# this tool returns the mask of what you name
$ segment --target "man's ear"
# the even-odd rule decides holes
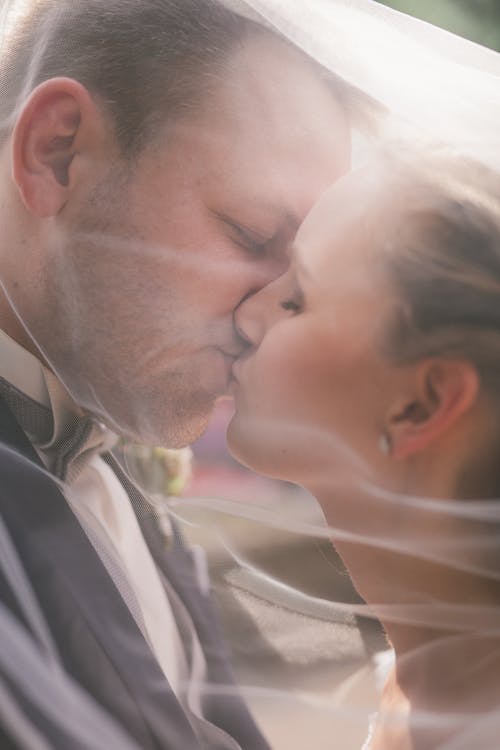
[[[85,87],[76,81],[65,78],[53,78],[39,85],[32,93],[24,106],[15,126],[12,145],[13,177],[25,205],[34,215],[43,218],[56,215],[65,204],[72,185],[71,169],[76,156],[86,149],[99,134],[99,128],[104,126],[102,115]]]
[[[387,431],[390,438],[392,456],[402,459],[424,450],[456,424],[459,419],[473,406],[476,401],[480,385],[479,375],[475,367],[467,361],[429,360],[417,365],[412,380],[411,395],[399,400],[391,409],[387,422]]]

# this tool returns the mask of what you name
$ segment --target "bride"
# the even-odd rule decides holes
[[[234,367],[235,414],[228,431],[229,446],[236,457],[259,472],[301,484],[317,496],[337,547],[360,593],[383,622],[396,662],[383,690],[378,718],[373,723],[370,750],[495,747],[495,734],[490,725],[500,700],[499,554],[500,431],[500,176],[459,155],[424,150],[411,156],[393,149],[380,153],[373,163],[346,176],[323,196],[302,225],[294,244],[290,271],[240,306],[236,322],[250,349]]]

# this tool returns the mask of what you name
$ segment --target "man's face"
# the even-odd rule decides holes
[[[104,180],[72,207],[68,206],[59,227],[45,284],[51,303],[48,317],[35,333],[38,345],[77,401],[118,431],[149,442],[179,446],[190,442],[203,431],[217,398],[225,393],[233,360],[243,349],[234,327],[233,313],[242,300],[275,279],[287,266],[287,249],[300,222],[319,195],[349,167],[350,130],[343,113],[326,86],[293,50],[264,36],[249,41],[233,55],[226,79],[222,80],[201,111],[173,122],[162,137],[144,151],[132,169],[109,169]]]

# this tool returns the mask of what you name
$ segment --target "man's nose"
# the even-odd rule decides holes
[[[248,288],[247,296],[255,294],[268,287],[278,280],[286,273],[290,266],[290,246],[295,234],[294,229],[290,228],[286,232],[284,231],[266,245],[265,254],[258,262],[253,265],[252,271],[254,275],[252,281],[252,289]]]

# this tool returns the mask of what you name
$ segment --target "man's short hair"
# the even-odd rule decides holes
[[[231,12],[214,0],[29,0],[27,11],[11,32],[0,64],[0,132],[8,133],[15,121],[19,108],[32,90],[43,81],[60,76],[76,79],[99,98],[113,119],[119,144],[125,153],[137,152],[167,117],[194,107],[208,90],[233,47],[252,30],[259,31],[258,25]]]
[[[26,11],[7,35],[0,59],[0,142],[11,132],[20,110],[29,94],[43,81],[60,76],[76,79],[98,98],[111,118],[119,145],[125,156],[134,156],[159,131],[168,119],[196,109],[225,73],[224,67],[233,49],[252,34],[274,34],[260,25],[229,10],[216,0],[23,0]],[[378,107],[366,96],[310,60],[352,120],[369,127],[378,114]]]

